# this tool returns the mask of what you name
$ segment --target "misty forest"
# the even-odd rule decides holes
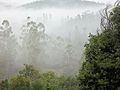
[[[32,2],[21,4],[13,4],[8,1],[4,2],[0,0],[0,62],[0,90],[120,90],[120,2],[119,0],[111,4],[86,0],[33,0]]]

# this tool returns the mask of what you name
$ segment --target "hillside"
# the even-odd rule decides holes
[[[20,7],[25,8],[34,8],[32,9],[36,8],[40,9],[38,8],[48,8],[46,7],[51,8],[69,8],[73,7],[71,8],[76,7],[92,7],[90,6],[94,7],[98,7],[104,5],[103,3],[98,3],[90,1],[75,0],[40,0],[42,1],[37,1],[30,3],[20,6]]]
[[[0,10],[3,9],[13,8],[11,7],[13,6],[7,3],[0,2]]]

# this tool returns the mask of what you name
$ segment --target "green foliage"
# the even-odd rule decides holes
[[[112,21],[115,27],[115,28],[119,29],[120,27],[120,23],[119,25],[120,19],[120,7],[119,6],[115,8],[114,8],[112,13],[113,15],[111,18]]]
[[[43,81],[42,83],[42,80],[34,80],[36,81],[32,81],[32,90],[45,90],[45,86]]]
[[[99,32],[97,35],[91,35],[90,38],[89,43],[85,45],[85,57],[86,61],[83,64],[82,68],[80,70],[78,78],[79,82],[80,90],[118,90],[120,86],[120,32],[119,28],[120,29],[119,25],[120,21],[120,14],[119,16],[120,11],[120,7],[117,7],[113,9],[113,15],[110,15],[109,17],[110,21],[113,25],[112,27],[115,29],[110,29],[102,30],[104,31],[100,34]],[[107,27],[109,26],[109,23],[106,24],[108,24]]]
[[[8,80],[3,80],[5,81],[1,81],[0,84],[0,90],[8,90],[9,86]]]
[[[23,70],[19,71],[19,74],[17,76],[13,77],[9,80],[1,81],[0,84],[0,90],[78,90],[77,79],[72,77],[67,77],[63,76],[59,77],[53,72],[51,72],[41,73],[37,70],[31,65],[24,65],[25,68]]]
[[[57,78],[54,72],[46,72],[48,73],[44,73],[42,76],[43,81],[44,79],[45,85],[47,90],[49,89],[50,90],[56,90],[57,89],[58,90],[58,86],[59,88],[58,83],[59,83]]]
[[[20,71],[19,72],[20,76],[22,76],[28,78],[32,80],[36,80],[40,78],[40,74],[38,70],[34,69],[35,68],[31,65],[24,64],[26,65],[24,65],[25,67],[26,68]]]
[[[13,78],[10,80],[10,90],[30,90],[30,80],[29,79],[22,76],[17,76]]]

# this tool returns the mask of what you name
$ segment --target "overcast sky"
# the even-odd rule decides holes
[[[0,0],[0,2],[7,2],[7,3],[19,5],[29,3],[37,0]],[[106,3],[113,3],[117,0],[90,0],[88,1],[93,1]]]

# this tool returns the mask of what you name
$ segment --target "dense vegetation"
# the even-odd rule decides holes
[[[79,82],[80,90],[119,90],[120,88],[120,6],[116,6],[110,13],[107,12],[107,8],[104,10],[106,14],[105,15],[102,19],[102,33],[98,33],[97,35],[90,35],[89,43],[85,45],[86,49],[85,50],[85,60],[86,60],[83,64],[82,68],[80,70],[78,80],[79,78]]]
[[[78,90],[77,79],[74,77],[67,77],[63,76],[57,77],[57,75],[53,72],[51,72],[41,73],[37,70],[31,65],[23,65],[26,67],[22,70],[18,72],[20,73],[18,75],[14,77],[9,80],[7,80],[1,81],[0,86],[0,90]]]
[[[102,33],[99,33],[98,31],[97,35],[90,35],[89,43],[85,45],[85,60],[81,68],[77,77],[58,76],[53,72],[48,72],[42,73],[34,68],[32,65],[30,65],[24,64],[25,68],[20,71],[19,72],[17,75],[9,79],[3,80],[0,83],[0,90],[119,90],[120,88],[120,23],[120,6],[118,5],[109,13],[108,13],[106,8],[105,10],[105,14],[101,21],[102,28]],[[31,59],[31,61],[31,62],[35,62],[33,61],[35,59],[34,54],[38,54],[39,53],[34,53],[35,48],[33,48],[31,49],[33,53],[29,52],[32,57],[27,59]],[[25,47],[28,48],[32,48],[30,47],[37,43],[38,42],[35,42],[31,44],[29,40],[30,40],[29,36],[28,36],[26,40],[29,42],[23,41],[24,42],[29,43],[29,47]],[[31,33],[37,41],[38,39],[36,35],[34,36],[35,31],[34,33],[31,29],[30,35]],[[33,27],[34,25],[34,23],[32,22]],[[44,28],[42,32],[44,33]],[[30,24],[32,24],[31,23],[27,23]],[[37,48],[38,50],[40,49],[38,48]]]

